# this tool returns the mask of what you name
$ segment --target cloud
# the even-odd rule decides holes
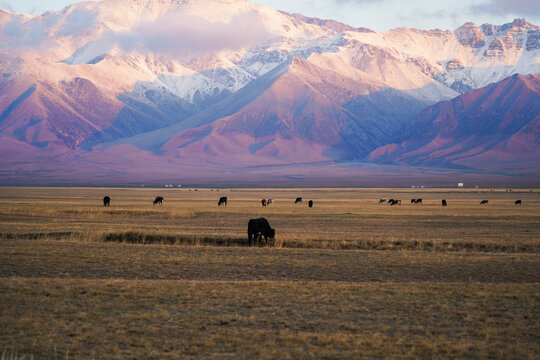
[[[11,5],[8,3],[4,1],[0,1],[0,8],[8,11],[13,13],[14,11]]]
[[[129,51],[133,50],[148,51],[160,54],[176,56],[205,54],[225,50],[235,50],[256,44],[269,39],[270,35],[256,13],[244,13],[231,19],[227,22],[211,22],[201,17],[180,13],[175,13],[153,22],[148,22],[140,24],[131,31],[116,35],[116,43],[125,50]]]
[[[0,40],[6,41],[3,45],[11,48],[34,47],[46,47],[50,45],[50,40],[48,37],[48,25],[42,22],[33,22],[29,26],[23,17],[16,15],[9,16],[9,21],[5,22],[0,28]]]
[[[490,0],[486,2],[478,5],[473,5],[470,9],[474,12],[482,12],[494,15],[514,15],[526,17],[540,17],[540,1],[536,0]]]
[[[430,29],[434,29],[438,28],[442,30],[450,30],[443,27],[439,24],[453,24],[456,26],[462,25],[465,21],[460,18],[460,14],[446,10],[441,9],[434,11],[428,11],[418,8],[413,12],[409,13],[405,13],[396,15],[396,17],[400,23],[405,24],[410,27],[415,27],[418,22],[418,19],[421,18],[424,26],[428,26]]]

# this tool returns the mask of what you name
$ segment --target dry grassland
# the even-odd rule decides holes
[[[540,229],[540,193],[526,191],[509,193],[504,191],[489,192],[434,190],[415,191],[398,189],[246,189],[211,191],[207,189],[192,191],[185,189],[170,189],[0,188],[0,233],[5,238],[28,238],[85,240],[102,242],[107,235],[129,241],[132,233],[137,243],[142,236],[153,242],[181,242],[200,243],[230,240],[230,245],[243,245],[247,238],[247,222],[250,218],[266,217],[277,232],[277,246],[294,247],[364,248],[436,247],[448,250],[471,247],[488,251],[490,247],[497,251],[539,251],[539,245],[534,236]],[[378,205],[379,197],[403,199],[402,206]],[[152,206],[152,201],[157,194],[165,197],[164,206]],[[217,207],[217,201],[220,196],[229,197],[228,207]],[[272,198],[275,203],[263,209],[259,202],[263,198]],[[101,206],[104,194],[112,197],[111,208]],[[411,205],[410,198],[423,198],[423,205]],[[304,197],[304,203],[295,205],[293,200],[298,196]],[[316,205],[310,209],[305,202],[311,198]],[[450,203],[445,209],[440,204],[443,197]],[[482,199],[490,199],[489,205],[478,205]],[[523,200],[523,206],[514,206],[515,199]]]
[[[482,358],[536,358],[540,351],[540,192],[425,189],[224,189],[106,189],[84,188],[0,188],[0,359],[133,359],[215,359]],[[267,247],[246,248],[248,219],[265,216],[276,230],[276,242]],[[379,197],[402,199],[402,206],[378,205]],[[164,206],[151,206],[154,196],[164,196]],[[220,195],[229,197],[228,207],[217,207]],[[274,204],[262,209],[260,199],[272,197]],[[104,194],[112,197],[111,208],[101,206]],[[423,205],[410,205],[410,198],[423,198]],[[294,206],[294,199],[301,195],[305,203]],[[316,203],[313,209],[306,207],[309,199]],[[439,205],[442,198],[447,199],[449,207]],[[479,205],[482,199],[489,199],[489,205]],[[513,205],[520,198],[523,206]]]

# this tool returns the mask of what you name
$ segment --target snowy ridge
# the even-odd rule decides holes
[[[326,22],[280,12],[241,0],[105,0],[100,2],[84,2],[68,7],[56,13],[46,13],[40,16],[29,16],[3,12],[0,24],[19,23],[22,30],[14,37],[3,37],[2,46],[18,50],[18,44],[27,45],[29,41],[41,45],[45,39],[29,39],[39,32],[47,34],[47,45],[53,59],[74,66],[98,64],[109,56],[140,73],[134,79],[125,79],[125,86],[132,86],[138,81],[149,81],[152,77],[183,100],[192,102],[195,91],[203,94],[225,90],[234,92],[255,78],[290,60],[295,54],[307,58],[313,53],[327,53],[329,57],[335,56],[394,88],[403,89],[420,88],[435,80],[449,89],[436,92],[440,95],[432,100],[441,100],[503,79],[515,73],[526,74],[540,72],[540,51],[538,27],[519,19],[510,24],[496,26],[485,24],[480,27],[469,22],[454,32],[437,30],[427,31],[401,28],[382,33],[364,32],[345,26],[328,26]],[[149,49],[132,44],[142,25],[158,24],[177,17],[183,20],[187,16],[214,24],[227,24],[243,17],[249,19],[244,25],[260,22],[264,30],[264,36],[247,40],[235,49],[217,48],[210,54],[154,54],[152,61],[158,60],[161,66],[141,66],[149,55]],[[72,52],[64,58],[53,58],[62,56],[67,50]],[[212,76],[207,76],[207,70],[216,70]]]

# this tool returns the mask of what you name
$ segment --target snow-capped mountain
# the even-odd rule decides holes
[[[394,141],[395,129],[404,127],[424,109],[437,103],[502,80],[512,75],[540,73],[540,29],[522,19],[499,26],[467,23],[454,31],[397,29],[379,33],[333,21],[288,14],[242,0],[105,0],[97,2],[82,2],[57,11],[34,16],[0,11],[0,134],[3,157],[0,166],[5,172],[20,168],[54,167],[87,159],[96,167],[121,162],[126,146],[134,152],[171,161],[208,163],[239,167],[257,164],[282,164],[336,161],[364,160],[374,150]],[[108,151],[113,155],[103,158],[100,154]]]

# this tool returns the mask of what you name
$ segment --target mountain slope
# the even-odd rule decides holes
[[[286,71],[282,74],[259,96],[238,111],[203,127],[182,132],[173,137],[160,149],[170,155],[187,158],[197,156],[201,158],[216,159],[229,165],[245,164],[245,159],[251,157],[251,163],[294,163],[335,160],[350,160],[362,158],[387,139],[394,126],[400,125],[407,114],[401,107],[399,117],[395,108],[385,105],[395,102],[407,103],[409,116],[425,107],[425,103],[403,93],[386,89],[383,84],[367,77],[360,81],[317,66],[310,56],[308,61],[296,56]],[[355,110],[362,107],[362,113]]]
[[[449,101],[439,103],[425,110],[410,123],[406,127],[396,143],[386,145],[377,149],[370,154],[369,159],[374,161],[397,164],[466,167],[479,169],[538,170],[540,155],[540,74],[524,76],[517,74],[498,83],[467,93]]]

